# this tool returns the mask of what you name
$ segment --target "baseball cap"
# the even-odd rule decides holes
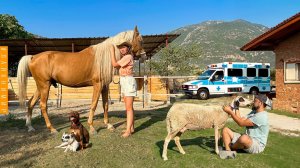
[[[256,98],[268,106],[272,106],[270,105],[270,101],[267,96],[262,94],[257,94],[259,95],[255,95],[255,99]]]

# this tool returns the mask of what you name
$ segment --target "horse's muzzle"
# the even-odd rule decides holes
[[[141,54],[140,52],[140,56],[139,61],[142,63],[144,63],[145,59],[146,61],[148,57],[147,58],[146,52],[142,52]]]

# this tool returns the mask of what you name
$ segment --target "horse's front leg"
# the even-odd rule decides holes
[[[101,84],[99,83],[95,83],[93,86],[93,93],[92,102],[89,115],[88,123],[90,127],[90,133],[92,134],[96,134],[95,128],[93,126],[93,121],[94,113],[96,109],[98,102],[98,101],[100,94],[101,88]]]
[[[108,96],[109,86],[104,86],[102,90],[102,100],[103,104],[104,116],[104,124],[106,124],[107,128],[108,129],[112,131],[115,129],[113,125],[109,123],[108,114]]]
[[[50,86],[50,82],[41,82],[37,81],[37,86],[40,93],[41,98],[40,99],[40,108],[41,110],[46,123],[47,128],[52,132],[50,133],[57,133],[57,131],[52,125],[48,116],[47,109],[47,102],[49,94]]]

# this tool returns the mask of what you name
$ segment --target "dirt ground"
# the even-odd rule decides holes
[[[91,100],[63,100],[62,102],[62,106],[58,109],[55,101],[48,101],[48,113],[51,115],[61,115],[66,116],[72,111],[78,111],[81,115],[81,117],[88,117],[90,104],[91,104]],[[151,102],[148,107],[143,108],[143,103],[141,102],[134,102],[134,109],[138,111],[147,110],[154,110],[159,108],[163,108],[168,106],[166,103],[158,101],[159,102]],[[14,115],[18,118],[25,118],[27,110],[21,109],[16,105],[18,103],[12,103],[15,105],[9,106],[9,112]],[[116,101],[109,105],[109,113],[110,111],[119,112],[124,112],[125,107],[123,102],[116,102]],[[95,115],[103,114],[102,101],[99,101],[98,104],[97,108],[95,112]],[[36,105],[33,111],[33,118],[41,115],[40,109],[39,109],[38,105]]]
[[[271,131],[279,132],[286,135],[296,136],[300,136],[300,119],[269,113],[269,122]],[[90,100],[64,100],[62,103],[62,107],[58,108],[56,106],[56,101],[48,101],[48,110],[50,115],[61,115],[65,117],[72,111],[77,111],[81,113],[81,117],[88,117],[89,112]],[[143,107],[143,102],[134,102],[134,109],[138,111],[149,110],[153,110],[166,107],[169,105],[164,102],[151,102],[148,107]],[[9,107],[9,112],[18,118],[25,118],[26,114],[26,110],[22,109],[15,105]],[[119,112],[120,114],[124,114],[124,102],[113,102],[109,107],[109,111]],[[98,115],[103,113],[102,104],[99,100],[98,106],[94,115]],[[36,106],[33,112],[33,118],[41,116],[40,108]],[[246,108],[240,108],[241,115],[246,116],[250,111]],[[0,119],[4,119],[3,115]]]

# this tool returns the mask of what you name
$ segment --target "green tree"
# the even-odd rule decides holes
[[[157,75],[165,76],[184,75],[182,76],[190,75],[199,67],[191,62],[195,59],[200,58],[202,53],[199,47],[195,45],[187,46],[170,45],[167,47],[163,48],[160,52],[156,54],[155,59],[151,60],[150,64],[151,68]]]
[[[169,45],[168,47],[164,48],[158,53],[156,54],[155,59],[151,60],[150,65],[155,74],[163,76],[182,76],[195,75],[196,69],[199,69],[198,65],[196,65],[193,61],[193,60],[201,58],[202,53],[199,47],[195,45],[187,46]],[[177,92],[179,90],[180,84],[176,83],[176,79],[163,78],[165,79],[162,79],[166,85],[168,92],[173,93]]]
[[[271,69],[270,73],[270,77],[272,81],[276,81],[276,69],[272,68],[274,69]]]
[[[26,31],[23,26],[20,25],[17,19],[13,16],[6,14],[0,14],[0,39],[12,39],[25,38],[23,39],[31,38],[35,37],[35,35]]]

